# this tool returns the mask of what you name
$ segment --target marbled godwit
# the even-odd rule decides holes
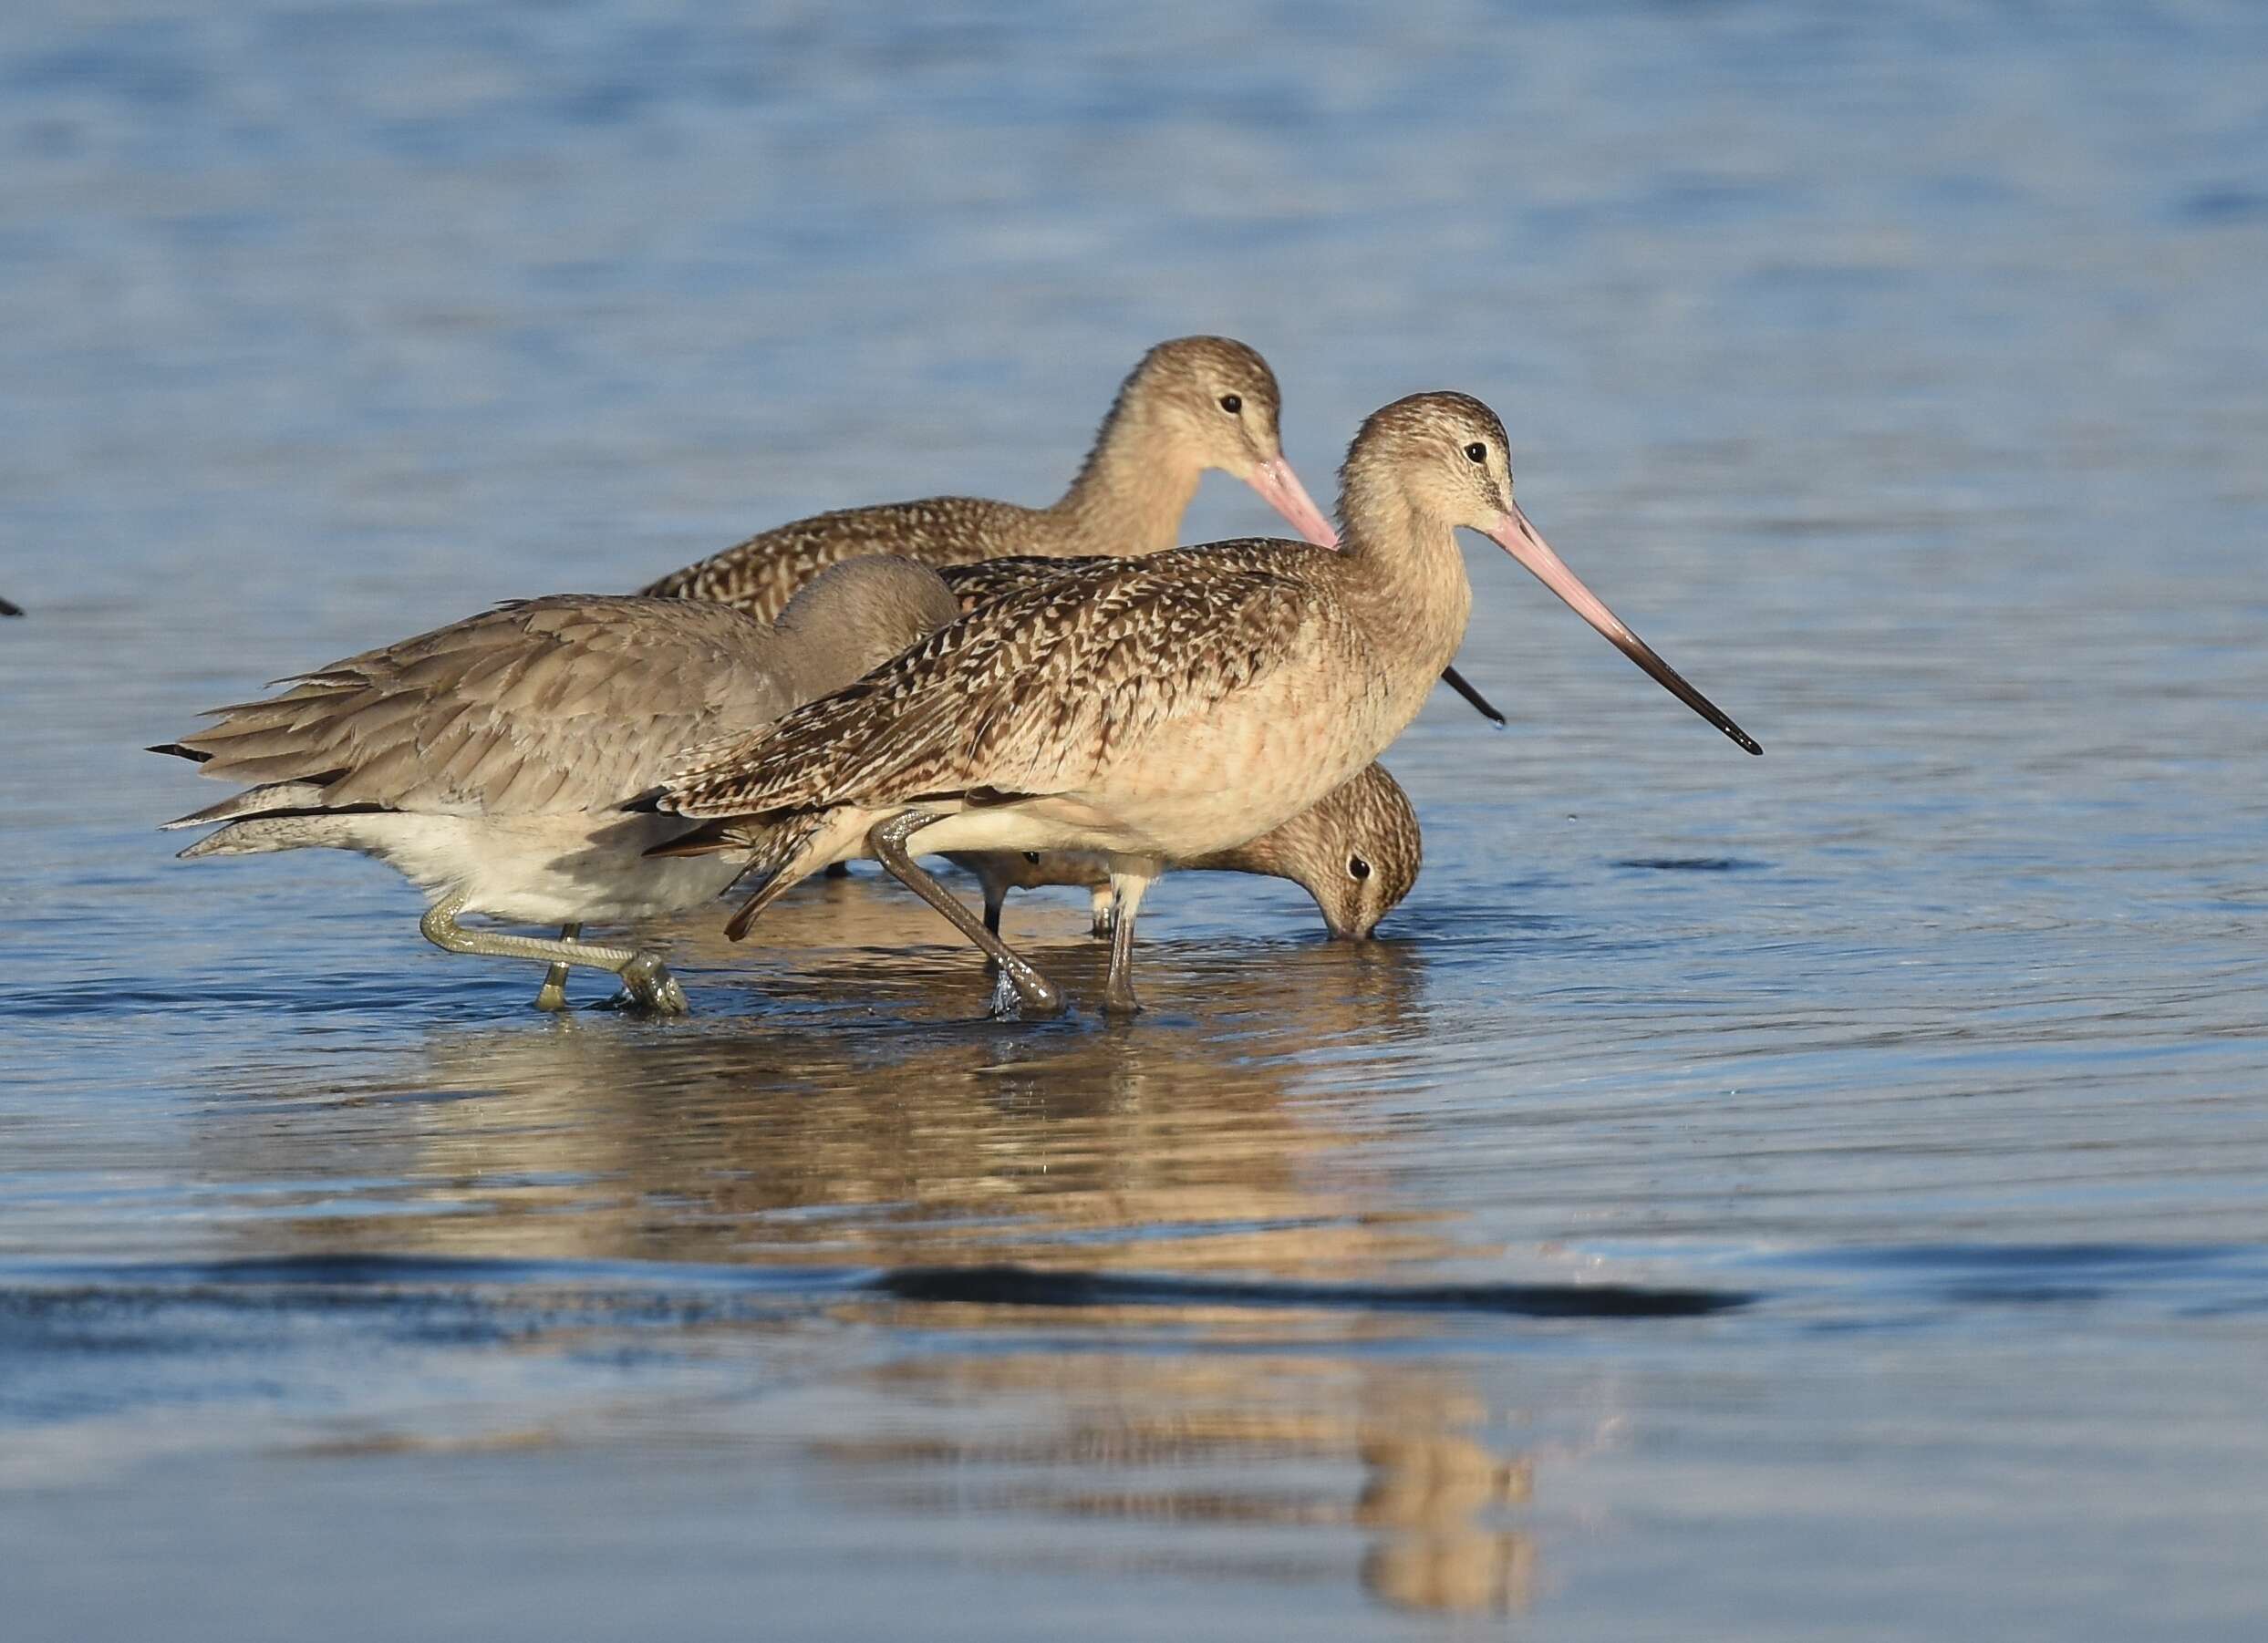
[[[1372,764],[1316,804],[1252,842],[1178,864],[1185,870],[1233,872],[1283,878],[1308,891],[1333,939],[1365,940],[1414,887],[1422,864],[1422,832],[1408,796],[1383,765]],[[1111,933],[1109,875],[1104,857],[1096,852],[955,852],[949,858],[979,877],[986,893],[986,927],[997,935],[1006,895],[1011,890],[1057,886],[1090,888],[1093,934]]]
[[[1272,370],[1256,351],[1230,338],[1192,336],[1152,347],[1124,380],[1083,464],[1062,500],[1042,509],[968,497],[945,497],[832,512],[775,528],[650,584],[642,594],[727,603],[761,620],[771,620],[802,584],[830,563],[858,555],[886,553],[940,567],[1008,556],[1139,555],[1175,547],[1185,512],[1206,470],[1218,469],[1248,482],[1306,538],[1325,546],[1336,542],[1335,533],[1283,456],[1279,428],[1280,396]]]
[[[771,842],[772,876],[727,926],[735,937],[786,887],[865,842],[885,864],[994,959],[1033,1010],[1061,1008],[1061,994],[911,860],[910,851],[1081,850],[1103,852],[1112,880],[1114,926],[1105,1008],[1129,1013],[1134,918],[1144,889],[1165,867],[1232,848],[1285,822],[1351,777],[1407,726],[1464,636],[1471,596],[1455,532],[1467,527],[1490,537],[1663,686],[1749,752],[1758,745],[1641,641],[1558,559],[1514,502],[1507,439],[1492,411],[1462,394],[1426,394],[1394,402],[1366,420],[1341,470],[1345,550],[1240,542],[1100,563],[979,608],[844,690],[799,708],[768,728],[689,750],[674,774],[631,806],[710,822],[668,849],[747,849],[752,836]]]
[[[1381,764],[1372,763],[1323,799],[1255,841],[1178,864],[1186,870],[1236,872],[1287,879],[1310,893],[1333,940],[1365,940],[1413,889],[1422,864],[1422,831],[1407,794]],[[1004,900],[1010,890],[1058,885],[1089,888],[1093,933],[1101,937],[1112,933],[1110,874],[1106,856],[1087,851],[957,852],[949,858],[976,874],[983,887],[985,928],[999,936]],[[1003,971],[993,1001],[994,1014],[1011,1014],[1019,1001],[1012,984]]]
[[[958,614],[950,594],[927,567],[881,557],[842,563],[812,583],[770,626],[719,604],[635,597],[564,595],[516,603],[300,677],[279,697],[215,710],[221,722],[157,750],[201,761],[203,774],[256,786],[165,826],[227,825],[181,852],[184,859],[329,846],[382,858],[429,894],[422,933],[444,950],[547,963],[539,1008],[562,1008],[568,965],[616,973],[632,1004],[673,1014],[686,1006],[658,950],[581,944],[583,923],[621,924],[697,905],[721,893],[743,865],[723,858],[647,858],[643,852],[684,832],[684,824],[620,812],[620,796],[656,780],[687,743],[770,720],[798,703],[843,687]],[[462,927],[466,912],[513,923],[562,925],[558,941]]]

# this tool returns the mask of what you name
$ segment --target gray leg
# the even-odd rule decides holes
[[[996,963],[1023,1008],[1041,1017],[1061,1013],[1064,1001],[1059,989],[1006,946],[948,892],[914,861],[906,847],[907,839],[937,818],[930,813],[908,810],[875,825],[866,835],[869,846],[889,873],[927,902]]]
[[[1134,929],[1138,905],[1148,886],[1162,869],[1162,863],[1144,857],[1111,857],[1112,949],[1104,997],[1105,1014],[1131,1016],[1140,1010],[1131,979]]]
[[[535,1001],[535,1008],[545,1011],[558,1011],[565,1008],[565,986],[569,973],[569,966],[564,962],[556,962],[549,966]],[[579,940],[583,926],[579,922],[562,925],[560,936],[562,943]]]
[[[465,929],[456,922],[465,904],[462,896],[451,896],[431,906],[419,923],[425,938],[447,951],[477,956],[515,958],[603,969],[621,977],[631,1003],[661,1014],[684,1014],[688,1008],[682,990],[665,967],[660,953],[509,935],[498,932]]]

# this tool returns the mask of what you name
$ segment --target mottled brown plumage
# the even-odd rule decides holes
[[[1288,879],[1308,889],[1333,937],[1362,938],[1408,894],[1415,880],[1423,849],[1418,822],[1405,793],[1382,766],[1372,765],[1315,805],[1257,840],[1182,864],[1192,869],[1248,873]],[[985,890],[987,925],[996,931],[1008,891],[1053,886],[1084,887],[1092,893],[1093,933],[1106,935],[1111,926],[1108,866],[1100,852],[955,852],[950,859],[976,875]],[[939,569],[965,613],[1038,587],[1068,572],[1092,572],[1103,561],[1014,557]],[[1361,877],[1349,873],[1350,861],[1364,863]]]
[[[1341,603],[1313,600],[1310,580],[1341,557],[1327,549],[1256,539],[1176,550],[1142,559],[1098,559],[980,606],[854,685],[761,730],[692,750],[670,783],[669,809],[686,816],[737,816],[986,792],[1012,796],[1069,792],[1112,765],[1122,748],[1145,746],[1163,725],[1198,722],[1302,649],[1354,659],[1362,626]]]
[[[1085,566],[974,610],[848,688],[796,709],[768,728],[692,750],[647,802],[661,811],[716,821],[708,835],[721,845],[751,823],[794,837],[772,878],[728,928],[737,935],[782,888],[869,839],[896,873],[917,834],[924,851],[1092,849],[1107,854],[1115,905],[1110,1008],[1130,1011],[1133,918],[1143,890],[1164,868],[1234,848],[1286,822],[1354,775],[1407,725],[1463,636],[1471,601],[1455,530],[1487,533],[1654,677],[1745,746],[1755,745],[1605,609],[1537,536],[1513,502],[1507,442],[1495,414],[1466,395],[1430,393],[1394,402],[1364,422],[1341,472],[1346,550],[1245,542]],[[980,943],[1002,963],[1030,968],[997,942]],[[1051,987],[1020,987],[1027,1000],[1059,997]],[[977,940],[974,920],[937,904]]]
[[[1152,348],[1124,381],[1079,473],[1061,501],[1042,509],[960,496],[841,510],[780,526],[647,585],[645,594],[719,601],[768,621],[805,581],[831,563],[863,554],[890,553],[937,567],[1005,556],[1141,555],[1175,546],[1186,510],[1205,470],[1218,468],[1251,483],[1304,532],[1332,541],[1330,529],[1283,460],[1279,425],[1280,398],[1274,375],[1258,353],[1233,339],[1196,336]]]
[[[1100,563],[1100,558],[1059,559],[1015,555],[960,565],[939,567],[939,574],[954,593],[965,613],[1011,594],[1030,590],[1067,573],[1089,569]],[[1505,725],[1507,718],[1452,666],[1443,669],[1442,679],[1479,713],[1496,725]]]

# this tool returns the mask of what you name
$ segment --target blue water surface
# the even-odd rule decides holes
[[[59,2],[0,14],[0,591],[28,612],[0,625],[0,1537],[11,1638],[1377,1638],[1496,1631],[1550,1638],[2251,1638],[2267,1607],[2268,1345],[2268,11],[2240,4],[930,5]],[[1424,875],[1372,948],[1332,946],[1289,885],[1169,879],[1144,907],[1144,1018],[998,1028],[972,958],[928,913],[869,875],[794,895],[747,948],[692,916],[669,930],[699,1014],[680,1024],[533,1014],[524,967],[442,956],[417,936],[415,893],[372,863],[319,854],[181,865],[154,825],[216,794],[144,747],[274,677],[525,594],[628,588],[768,524],[833,505],[952,491],[1041,501],[1065,483],[1118,378],[1150,342],[1198,330],[1245,337],[1282,377],[1288,450],[1319,494],[1362,415],[1409,390],[1462,388],[1504,414],[1528,515],[1622,615],[1767,746],[1742,759],[1478,542],[1464,669],[1513,719],[1494,732],[1445,694],[1387,756],[1425,822]],[[1082,903],[1030,898],[1010,928],[1084,1001],[1100,990]],[[1270,530],[1252,495],[1216,478],[1191,512],[1193,539]]]

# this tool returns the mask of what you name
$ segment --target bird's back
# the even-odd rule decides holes
[[[1336,556],[1306,544],[1253,541],[1178,550],[1145,558],[1098,560],[1070,567],[971,612],[853,686],[796,709],[768,728],[701,750],[667,782],[666,807],[691,816],[753,815],[847,802],[876,804],[979,786],[1019,795],[1081,790],[1168,723],[1201,721],[1305,651],[1344,646],[1351,626],[1323,588],[1317,556]]]
[[[823,514],[774,528],[656,581],[640,591],[647,596],[720,602],[765,623],[779,615],[798,590],[830,565],[865,555],[893,555],[936,567],[966,564],[999,556],[1048,552],[1056,536],[1048,513],[1004,502],[962,496],[855,508]]]
[[[512,604],[296,677],[279,696],[215,710],[216,722],[164,749],[201,761],[203,774],[259,788],[289,783],[295,808],[391,810],[485,816],[561,814],[602,809],[650,783],[678,750],[728,729],[772,720],[797,698],[766,655],[773,637],[767,627],[725,606],[635,597],[563,595]],[[183,821],[255,813],[234,800]]]

